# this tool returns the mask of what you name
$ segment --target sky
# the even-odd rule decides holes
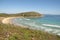
[[[7,14],[14,13],[18,13],[25,12],[34,11],[44,14],[49,14],[56,15],[60,15],[60,0],[0,0],[0,13],[9,13]]]

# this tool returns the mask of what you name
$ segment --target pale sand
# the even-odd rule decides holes
[[[2,23],[2,20],[6,17],[0,17],[0,23]]]
[[[12,21],[12,19],[17,18],[25,18],[23,17],[6,17],[8,18],[4,18],[2,21],[3,24],[14,24],[15,26],[19,26],[23,28],[28,28],[28,26],[25,26],[18,24],[15,23],[15,25]]]
[[[12,21],[11,20],[15,18],[21,18],[19,17],[6,17],[8,18],[4,18],[2,21],[3,24],[12,24]]]

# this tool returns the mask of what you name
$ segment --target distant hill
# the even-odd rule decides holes
[[[24,13],[20,13],[12,14],[0,13],[0,17],[7,17],[14,16],[18,16],[29,17],[41,17],[43,15],[37,12],[22,12]]]
[[[28,17],[41,17],[42,14],[41,14],[37,12],[23,12],[25,13],[20,13],[16,14],[16,16],[19,15],[19,16]]]
[[[4,13],[0,13],[0,17],[4,17],[9,16],[8,14]]]

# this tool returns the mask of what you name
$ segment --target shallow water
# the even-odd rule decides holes
[[[60,35],[60,15],[45,15],[44,17],[40,18],[17,18],[13,19],[13,23],[15,23],[19,25],[28,26],[28,28],[33,29],[39,30],[43,30],[47,32],[52,33],[59,35]]]

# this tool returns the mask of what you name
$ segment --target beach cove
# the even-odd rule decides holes
[[[8,24],[9,23],[11,24],[13,23],[15,25],[21,26],[25,28],[29,28],[29,29],[42,30],[48,32],[48,33],[53,33],[53,34],[60,35],[60,26],[59,25],[56,25],[56,24],[52,25],[53,23],[52,24],[51,23],[50,24],[48,24],[49,23],[48,21],[47,22],[45,21],[47,23],[41,24],[42,22],[41,23],[36,23],[40,21],[35,18],[32,19],[31,18],[24,18],[24,17],[22,17],[20,18],[20,17],[9,17],[4,19],[4,20],[2,20],[2,23]],[[36,20],[38,21],[36,22]],[[41,21],[43,21],[42,19]],[[12,20],[12,23],[11,20]],[[57,20],[56,20],[57,21]],[[58,23],[58,22],[57,23]]]
[[[1,19],[0,19],[0,33],[1,35],[0,35],[0,40],[11,40],[12,38],[13,40],[17,39],[17,40],[25,40],[26,39],[26,40],[45,40],[46,39],[46,40],[60,40],[60,36],[52,33],[48,33],[47,31],[44,31],[45,28],[41,25],[42,21],[41,20],[38,21],[36,18],[25,18],[25,17],[1,17]],[[42,25],[50,26],[45,24]],[[40,23],[35,23],[40,21]],[[48,32],[50,29],[48,29]],[[47,36],[45,36],[46,34]],[[45,22],[43,21],[43,22]],[[42,29],[44,29],[42,30]],[[41,18],[40,18],[41,19]],[[37,21],[36,20],[37,20]],[[38,25],[39,24],[39,25]],[[40,29],[41,29],[41,30]],[[47,29],[46,29],[47,30]]]

